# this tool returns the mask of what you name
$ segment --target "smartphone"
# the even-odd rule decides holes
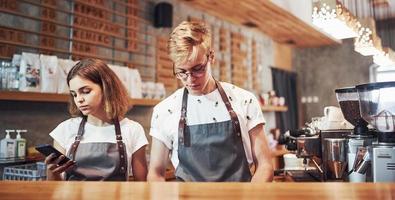
[[[57,164],[62,165],[71,159],[69,158],[57,150],[57,149],[52,146],[53,145],[47,144],[40,144],[42,145],[38,145],[34,148],[42,154],[46,156],[46,157],[53,153],[55,153],[55,158],[57,158],[62,155],[64,155],[65,157]]]

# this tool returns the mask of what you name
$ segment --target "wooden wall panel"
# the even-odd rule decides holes
[[[165,87],[167,91],[173,91],[177,89],[178,88],[178,84],[176,79],[173,74],[173,63],[169,56],[168,52],[167,43],[168,38],[162,37],[157,37],[156,42],[156,81],[164,83]]]
[[[228,43],[229,41],[227,36],[229,32],[224,28],[220,28],[219,33],[219,53],[223,54],[221,55],[226,55],[227,51],[229,50]],[[225,58],[221,58],[223,59],[218,59],[219,67],[219,78],[221,81],[230,82],[229,75],[230,72],[226,63]]]
[[[148,16],[146,6],[143,1],[135,0],[64,0],[0,0],[0,11],[5,18],[10,20],[4,20],[0,22],[0,58],[11,59],[12,55],[24,51],[56,55],[61,58],[70,58],[79,59],[88,57],[99,58],[111,63],[138,69],[143,81],[157,81],[164,82],[168,90],[175,89],[181,85],[175,83],[172,71],[172,62],[168,59],[166,43],[167,35],[162,38],[156,36],[165,34],[151,31],[151,22],[144,17]],[[216,23],[222,19],[214,19],[202,17],[207,21],[213,32],[213,46],[216,50],[216,61],[212,66],[213,73],[219,80],[233,83],[247,89],[259,90],[260,85],[257,72],[258,62],[256,44],[247,46],[248,37],[243,32],[223,23]],[[276,65],[282,67],[290,67],[291,55],[287,49],[282,48],[276,52]],[[188,17],[189,20],[200,20],[195,13],[194,17]],[[157,45],[153,43],[158,39]]]
[[[0,21],[0,57],[6,59],[10,59],[14,53],[20,53],[23,51],[56,55],[62,58],[68,58],[79,59],[89,57],[102,59],[109,63],[127,66],[139,69],[143,80],[146,81],[155,81],[155,64],[152,60],[154,52],[148,50],[153,48],[152,39],[147,39],[154,35],[146,28],[142,28],[150,25],[151,22],[141,16],[148,16],[144,13],[149,11],[140,9],[139,1],[135,0],[109,0],[105,1],[90,0],[86,1],[82,0],[44,0],[40,1],[34,0],[1,0],[0,7],[0,11],[6,20]]]
[[[291,71],[293,70],[292,63],[292,47],[288,45],[283,44],[275,43],[274,48],[274,64],[276,68],[285,69],[283,70]]]
[[[247,83],[248,77],[246,62],[247,53],[244,48],[243,50],[241,45],[245,45],[245,40],[244,36],[238,33],[231,32],[231,49],[232,77],[231,76],[232,83],[240,87],[245,88],[247,87]]]
[[[258,71],[258,65],[257,48],[256,41],[252,41],[251,51],[252,55],[251,54],[252,64],[252,87],[254,91],[260,92],[261,90],[261,84]]]

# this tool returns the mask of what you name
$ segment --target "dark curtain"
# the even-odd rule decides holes
[[[291,72],[275,68],[272,67],[273,87],[276,93],[279,98],[281,96],[285,98],[285,102],[288,107],[288,112],[276,112],[276,123],[282,134],[283,133],[288,130],[294,130],[298,129],[298,118],[297,95],[297,88],[296,84],[297,76],[295,72]]]

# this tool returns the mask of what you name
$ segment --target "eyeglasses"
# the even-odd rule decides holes
[[[209,55],[207,55],[207,58],[205,64],[192,68],[192,70],[188,72],[187,71],[183,72],[174,72],[175,67],[173,67],[173,72],[175,76],[179,79],[185,80],[189,77],[187,76],[195,76],[193,77],[198,78],[203,77],[206,71],[207,66],[209,59]]]

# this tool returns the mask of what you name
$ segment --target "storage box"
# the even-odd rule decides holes
[[[5,167],[3,173],[3,180],[27,180],[31,181],[46,180],[46,167],[45,163],[41,162],[35,162],[37,163],[20,165]]]

